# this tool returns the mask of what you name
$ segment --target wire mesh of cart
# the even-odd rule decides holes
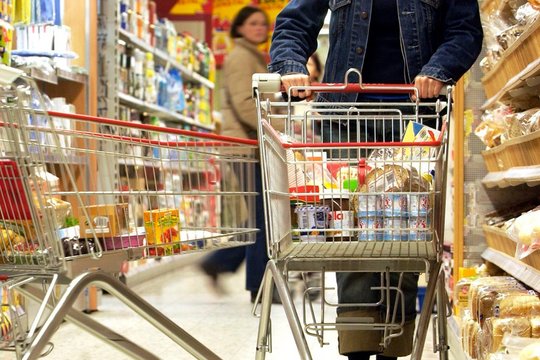
[[[450,88],[442,99],[428,103],[410,100],[410,95],[417,94],[412,85],[373,85],[358,83],[316,84],[308,88],[320,94],[331,93],[357,93],[356,102],[317,102],[269,101],[263,93],[281,91],[279,74],[256,74],[253,78],[253,87],[259,115],[259,134],[269,260],[262,292],[261,316],[257,349],[258,358],[264,358],[265,351],[270,351],[270,300],[274,282],[281,298],[302,359],[311,357],[304,333],[317,337],[321,345],[325,344],[324,335],[326,330],[372,330],[381,333],[380,349],[384,350],[394,338],[403,333],[405,315],[404,298],[402,287],[403,273],[426,272],[429,281],[413,350],[413,359],[420,359],[436,292],[440,304],[446,304],[444,290],[439,279],[443,240],[448,124],[450,109]],[[371,288],[381,293],[377,303],[339,304],[325,284],[325,271],[336,272],[367,272],[380,273],[380,286]],[[305,287],[301,324],[285,280],[291,271],[319,271],[323,273],[321,286]],[[341,323],[328,314],[327,307],[345,307],[368,308],[383,306],[387,309],[381,319],[363,318]],[[446,323],[441,319],[434,347],[446,356]],[[321,304],[317,306],[310,301],[310,292],[322,291]],[[390,282],[390,273],[401,273],[397,285]],[[439,318],[445,318],[446,306],[439,306]],[[346,74],[360,77],[360,73],[353,69]]]
[[[116,333],[113,337],[90,319],[84,320],[70,308],[76,297],[87,285],[95,283],[117,297],[195,356],[202,359],[218,357],[110,275],[118,274],[125,261],[141,258],[151,258],[252,244],[256,230],[251,216],[255,198],[253,169],[256,162],[257,141],[224,137],[216,135],[82,115],[47,112],[45,99],[40,94],[34,82],[15,70],[1,67],[0,75],[5,78],[0,90],[0,271],[11,296],[18,291],[39,303],[39,312],[31,324],[14,326],[20,317],[15,301],[2,302],[1,318],[9,317],[9,340],[3,343],[15,348],[19,358],[35,358],[47,349],[48,340],[65,317],[102,336],[105,341],[116,336],[125,341],[108,341],[136,358],[158,358]],[[59,299],[54,290],[55,284],[70,284]],[[41,294],[25,284],[31,282],[44,284]]]

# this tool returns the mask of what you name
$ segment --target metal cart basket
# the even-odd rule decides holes
[[[448,128],[450,109],[450,88],[442,99],[428,103],[410,101],[410,95],[417,94],[411,85],[370,85],[360,83],[319,84],[308,87],[316,93],[353,92],[358,94],[358,100],[351,103],[271,101],[263,94],[280,92],[280,77],[276,74],[254,74],[253,87],[259,118],[259,134],[269,260],[262,289],[262,303],[256,357],[262,359],[270,348],[270,307],[274,281],[283,304],[301,358],[310,360],[311,356],[304,334],[317,336],[322,347],[326,330],[372,330],[381,333],[380,349],[384,350],[394,338],[402,334],[405,316],[402,283],[403,273],[427,273],[428,284],[414,343],[412,359],[420,359],[436,293],[438,307],[435,348],[446,359],[446,294],[440,273],[443,244]],[[330,298],[322,276],[321,289],[305,288],[302,323],[289,293],[286,280],[291,270],[309,272],[359,272],[380,273],[380,286],[371,287],[381,294],[378,302],[357,304],[337,303]],[[387,309],[381,320],[367,318],[343,323],[327,320],[326,308],[349,306],[371,309],[383,306]],[[309,300],[310,292],[322,290],[322,296],[319,312]],[[392,273],[401,274],[396,285],[389,280]],[[352,69],[346,75],[360,77],[359,71]]]
[[[15,351],[17,358],[34,359],[50,350],[49,339],[65,318],[134,358],[155,359],[159,357],[72,308],[77,297],[88,285],[95,284],[115,296],[198,359],[215,359],[220,358],[119,281],[114,275],[120,273],[122,264],[129,260],[184,254],[253,243],[256,229],[249,215],[255,200],[253,173],[257,143],[253,141],[89,116],[47,112],[45,100],[40,94],[34,82],[23,74],[10,68],[2,67],[0,91],[0,268],[3,294],[1,317],[7,331],[2,336],[2,348]],[[37,316],[29,321],[21,318],[17,300],[20,294],[38,304]]]

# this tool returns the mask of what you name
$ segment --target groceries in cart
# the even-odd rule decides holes
[[[144,220],[150,255],[169,255],[181,252],[180,243],[180,232],[179,213],[178,209],[158,209],[157,210],[144,211]]]
[[[371,147],[369,155],[365,158],[354,156],[347,158],[334,159],[329,157],[330,149],[321,144],[315,148],[291,147],[286,152],[293,234],[293,238],[303,242],[349,241],[353,240],[368,241],[431,241],[433,233],[432,224],[434,196],[433,185],[435,166],[438,154],[436,144],[440,140],[441,132],[417,122],[409,122],[401,143],[395,143],[391,146],[376,145]],[[282,139],[294,145],[296,141],[281,135]]]

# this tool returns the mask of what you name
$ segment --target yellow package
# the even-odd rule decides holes
[[[169,255],[180,252],[180,236],[179,232],[180,228],[179,217],[179,209],[155,209],[153,210],[148,210],[144,212],[144,221],[146,233],[147,245],[149,245],[149,255],[156,256]],[[160,245],[161,244],[171,244],[164,246],[152,246],[155,245]]]

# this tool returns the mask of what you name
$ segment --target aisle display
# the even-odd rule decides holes
[[[539,344],[538,320],[540,313],[540,302],[538,294],[540,290],[540,222],[540,198],[537,186],[540,182],[540,160],[537,156],[540,136],[540,101],[538,96],[540,68],[538,49],[540,14],[533,2],[523,1],[492,0],[482,3],[483,18],[486,24],[485,32],[486,54],[480,63],[483,73],[482,83],[488,99],[482,107],[481,122],[472,130],[485,146],[482,156],[488,172],[481,181],[487,189],[497,189],[505,197],[511,200],[512,194],[518,192],[518,196],[508,203],[494,202],[495,210],[483,216],[483,230],[487,246],[482,256],[489,268],[473,269],[460,268],[461,277],[454,287],[454,305],[461,331],[462,348],[470,359],[534,359],[534,353],[530,349]],[[520,203],[519,199],[524,197],[527,201]]]
[[[99,115],[114,118],[119,118],[118,104],[157,117],[169,126],[200,131],[213,131],[214,127],[211,115],[213,83],[215,79],[215,64],[213,55],[206,43],[197,40],[187,33],[178,33],[170,20],[157,18],[154,1],[138,0],[133,2],[113,0],[102,0],[102,6],[100,36],[99,45],[102,51],[99,58],[100,65]],[[147,121],[141,117],[140,121]]]

